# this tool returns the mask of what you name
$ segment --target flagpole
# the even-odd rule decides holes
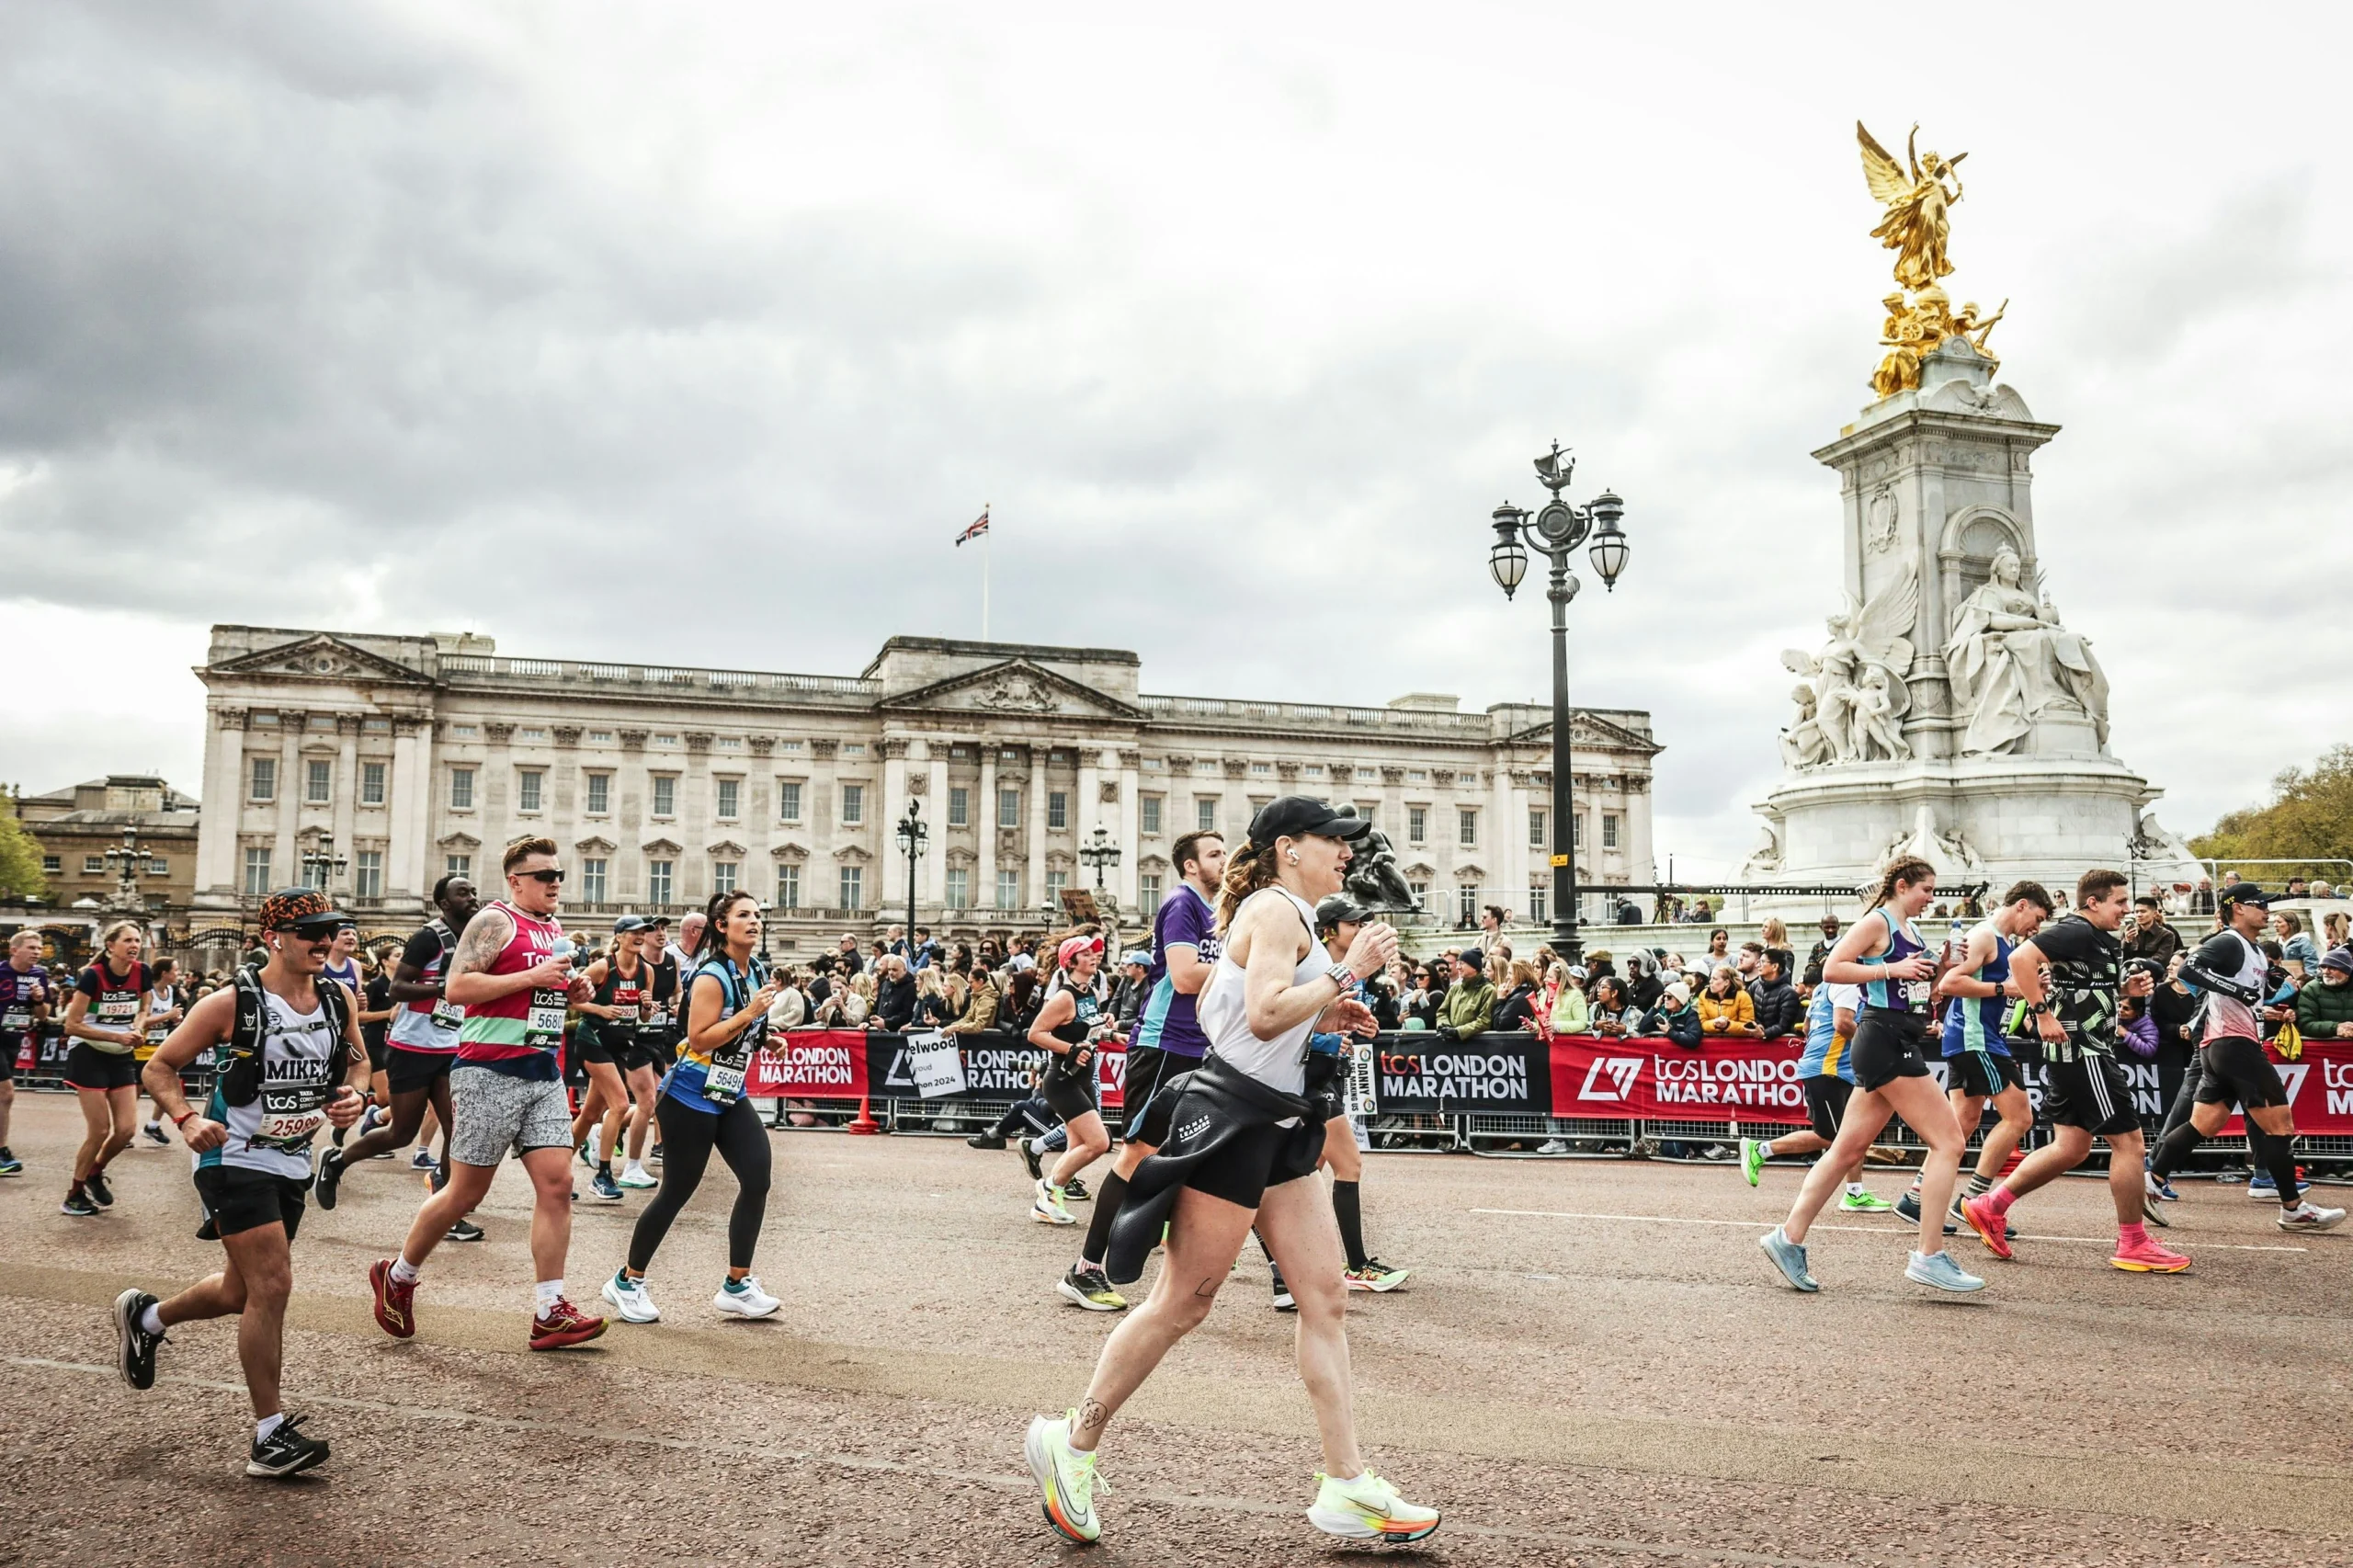
[[[990,558],[990,530],[984,529],[982,535],[983,548],[983,565],[981,623],[981,639],[984,643],[988,639],[989,578]],[[989,506],[984,504],[984,519],[988,517]]]

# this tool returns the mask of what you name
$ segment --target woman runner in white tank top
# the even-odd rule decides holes
[[[1345,1325],[1345,1261],[1329,1198],[1314,1175],[1323,1129],[1294,1115],[1271,1125],[1215,1127],[1191,1090],[1179,1101],[1169,1143],[1137,1171],[1140,1187],[1155,1159],[1184,1160],[1182,1151],[1207,1139],[1212,1153],[1194,1155],[1174,1199],[1163,1269],[1143,1306],[1127,1316],[1108,1340],[1084,1401],[1061,1419],[1034,1419],[1024,1446],[1050,1524],[1073,1541],[1098,1539],[1094,1449],[1109,1420],[1180,1339],[1204,1320],[1254,1224],[1298,1301],[1298,1367],[1314,1409],[1324,1459],[1309,1521],[1330,1535],[1399,1542],[1421,1540],[1438,1528],[1438,1512],[1411,1505],[1365,1466],[1357,1446]],[[1354,840],[1371,824],[1305,796],[1284,796],[1258,811],[1230,864],[1219,903],[1222,950],[1198,1009],[1210,1049],[1202,1077],[1232,1068],[1266,1089],[1297,1099],[1304,1085],[1308,1036],[1318,1025],[1339,1031],[1370,1026],[1370,1013],[1352,997],[1356,976],[1379,971],[1398,950],[1392,927],[1366,923],[1341,964],[1331,963],[1314,937],[1314,901],[1340,890]]]

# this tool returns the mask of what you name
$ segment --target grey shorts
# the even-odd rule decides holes
[[[573,1113],[564,1085],[559,1080],[540,1081],[516,1077],[486,1067],[460,1062],[449,1074],[453,1123],[448,1145],[449,1159],[472,1166],[496,1166],[511,1150],[521,1153],[542,1148],[570,1149]]]

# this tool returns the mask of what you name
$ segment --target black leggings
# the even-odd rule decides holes
[[[627,1265],[633,1273],[643,1273],[679,1211],[695,1194],[714,1147],[738,1182],[739,1189],[729,1221],[730,1268],[749,1268],[760,1231],[770,1181],[771,1153],[767,1134],[748,1097],[739,1098],[717,1114],[691,1109],[666,1094],[655,1103],[664,1158],[660,1187],[633,1228]]]

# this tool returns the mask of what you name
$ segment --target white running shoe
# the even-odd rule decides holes
[[[1094,1503],[1097,1493],[1109,1493],[1108,1483],[1096,1471],[1096,1454],[1073,1449],[1068,1439],[1078,1412],[1073,1409],[1061,1418],[1035,1417],[1025,1434],[1025,1455],[1034,1480],[1040,1485],[1042,1509],[1049,1523],[1065,1538],[1081,1545],[1099,1539],[1100,1520]]]
[[[2334,1228],[2345,1221],[2347,1211],[2343,1209],[2319,1207],[2307,1200],[2302,1200],[2292,1210],[2283,1209],[2278,1220],[2279,1228],[2287,1231],[2323,1231]]]
[[[1432,1534],[1441,1522],[1438,1511],[1406,1503],[1391,1484],[1368,1469],[1356,1478],[1344,1481],[1318,1472],[1319,1491],[1315,1503],[1307,1511],[1308,1521],[1321,1531],[1338,1537],[1401,1543],[1419,1540]]]
[[[779,1301],[764,1292],[756,1277],[748,1275],[740,1281],[728,1280],[715,1295],[712,1305],[722,1313],[749,1319],[764,1318],[776,1312],[781,1304]]]
[[[1064,1226],[1076,1224],[1076,1219],[1063,1206],[1045,1179],[1040,1178],[1034,1185],[1034,1199],[1030,1217],[1038,1222]]]
[[[624,1171],[617,1179],[619,1185],[624,1187],[639,1189],[654,1188],[659,1185],[658,1178],[650,1174],[642,1164],[635,1162],[626,1162]]]
[[[642,1279],[631,1280],[622,1270],[606,1280],[601,1290],[602,1299],[614,1308],[623,1321],[634,1324],[648,1324],[660,1321],[660,1312],[652,1301]]]

